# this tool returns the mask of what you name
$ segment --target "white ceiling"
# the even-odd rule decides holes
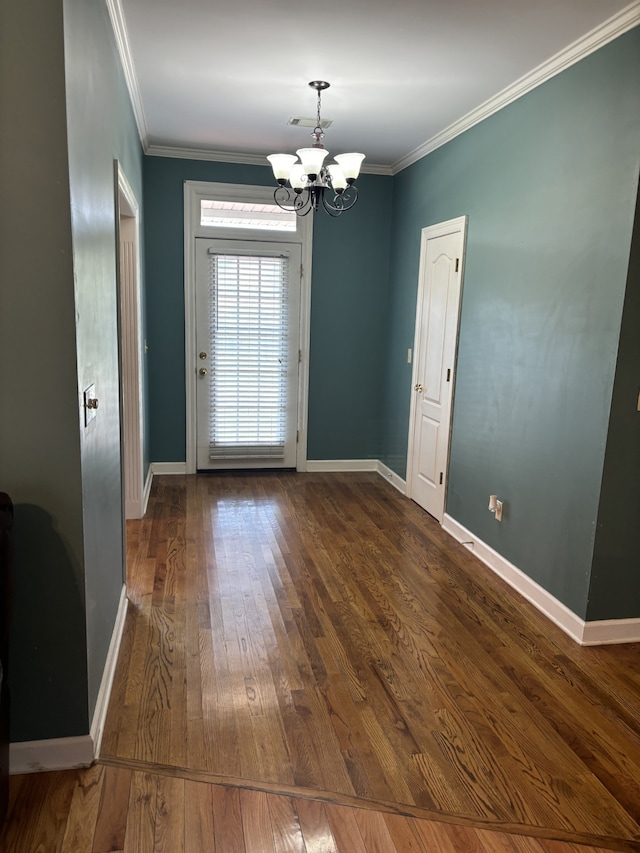
[[[322,95],[322,117],[334,121],[324,140],[329,152],[363,151],[367,164],[393,167],[448,127],[614,16],[616,21],[638,12],[638,1],[629,6],[627,0],[371,0],[268,0],[119,0],[129,47],[130,86],[138,89],[137,116],[148,148],[196,149],[250,156],[297,149],[310,143],[309,129],[287,126],[290,116],[314,117],[316,93],[306,86],[313,79],[329,80],[331,88]]]

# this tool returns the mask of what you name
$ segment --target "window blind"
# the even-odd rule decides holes
[[[286,428],[288,350],[288,327],[287,294],[289,257],[216,254],[210,249],[209,261],[210,311],[210,422],[209,439],[210,459],[284,459]]]

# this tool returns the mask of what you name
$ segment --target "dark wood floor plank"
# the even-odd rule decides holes
[[[354,814],[354,810],[350,807],[327,804],[325,810],[339,853],[367,853],[367,848]]]
[[[275,847],[268,800],[266,793],[255,791],[245,790],[240,792],[240,801],[245,845],[247,853],[274,853]]]
[[[388,830],[398,851],[402,853],[430,853],[420,836],[415,830],[413,826],[413,819],[407,818],[399,815],[389,814],[385,814],[383,817]]]
[[[319,801],[297,799],[295,803],[307,853],[340,853],[337,846],[323,803]]]
[[[224,851],[224,853],[246,853],[242,820],[239,791],[235,789],[214,785],[211,790],[214,824],[214,833],[216,850]]]
[[[184,829],[184,853],[216,853],[213,820],[213,808],[210,785],[206,783],[196,782],[186,779],[184,792],[185,802]]]
[[[95,825],[95,831],[93,839],[92,853],[109,853],[123,849],[128,816],[132,771],[121,768],[104,767],[103,779],[99,811]]]
[[[64,835],[60,849],[62,853],[75,853],[80,850],[85,851],[92,851],[97,818],[99,812],[104,781],[105,768],[96,765],[77,773],[77,779],[68,813]]]
[[[267,794],[267,799],[271,821],[275,853],[308,853],[303,837],[298,813],[295,807],[295,802],[292,798]]]
[[[159,777],[157,786],[155,824],[154,853],[174,853],[184,848],[185,830],[185,784],[184,780],[168,777]]]
[[[6,820],[0,844],[1,853],[26,853],[26,851],[52,851],[56,853],[61,849],[73,798],[79,777],[78,770],[69,773],[57,772],[31,774],[23,779]]]
[[[155,839],[156,801],[158,777],[148,773],[134,772],[131,781],[127,822],[123,849],[125,853],[154,853]]]
[[[355,810],[355,818],[366,846],[368,853],[404,853],[401,849],[397,848],[394,842],[384,819],[384,816],[378,812],[367,810]]]

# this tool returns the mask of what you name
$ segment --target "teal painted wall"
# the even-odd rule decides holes
[[[382,390],[386,345],[392,187],[392,178],[364,175],[358,181],[362,197],[355,208],[337,219],[318,215],[314,224],[314,234],[309,399],[308,458],[314,460],[380,458],[383,446],[383,397]]]
[[[395,179],[386,394],[386,461],[400,475],[405,475],[411,370],[405,352],[413,344],[420,233],[422,227],[465,214],[469,216],[468,236],[452,432],[447,512],[581,616],[586,614],[588,590],[637,187],[640,147],[640,116],[637,81],[640,77],[640,29],[616,40],[400,173]],[[498,525],[486,508],[490,492],[505,500],[505,521]],[[628,605],[614,594],[607,609],[609,619],[627,613]]]
[[[100,404],[96,418],[86,429],[81,420],[80,443],[82,474],[84,573],[89,719],[93,715],[119,602],[123,580],[123,543],[118,344],[118,294],[116,278],[116,221],[114,160],[118,160],[137,199],[142,205],[142,151],[105,2],[64,0],[65,30],[66,94],[76,316],[77,383],[80,392],[94,382]]]
[[[627,282],[626,293],[604,466],[600,506],[598,517],[587,613],[588,620],[608,619],[613,612],[619,618],[636,617],[640,614],[640,573],[638,569],[640,550],[640,415],[638,410],[640,389],[640,198],[639,194]]]
[[[390,238],[389,233],[391,178],[366,175],[359,180],[361,198],[355,209],[335,221],[318,214],[314,228],[311,323],[308,454],[311,459],[376,457],[380,441],[381,406],[380,379],[384,355],[385,318]],[[148,343],[151,440],[150,449],[152,462],[186,460],[184,316],[184,238],[183,183],[187,180],[272,186],[271,167],[252,166],[152,157],[144,157],[144,177]]]

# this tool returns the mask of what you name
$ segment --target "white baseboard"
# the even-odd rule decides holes
[[[126,588],[123,584],[120,600],[97,700],[90,732],[86,735],[11,743],[9,747],[9,771],[11,775],[89,767],[99,755],[114,674],[126,617],[128,601],[126,595]]]
[[[585,623],[582,646],[614,644],[636,642],[640,642],[640,618],[608,620],[595,620]]]
[[[505,558],[446,513],[442,523],[443,529],[471,551],[477,557],[580,645],[598,645],[640,641],[640,619],[607,620],[589,623],[584,621],[561,602]]]
[[[123,584],[118,608],[97,699],[91,726],[90,734],[94,747],[94,759],[99,757],[102,739],[116,666],[127,614],[128,602],[126,591],[126,585]]]
[[[395,486],[402,494],[406,494],[406,481],[377,459],[339,459],[337,460],[306,460],[306,471],[310,473],[317,472],[349,472],[370,471],[377,472]],[[150,476],[157,474],[186,474],[186,463],[177,462],[173,463],[164,462],[160,463],[151,463],[150,470]],[[149,477],[145,489],[145,510],[151,483]]]
[[[91,735],[12,743],[9,746],[9,773],[13,775],[88,767],[94,762],[94,745]]]
[[[161,475],[167,474],[168,475],[182,475],[187,473],[186,466],[186,462],[155,462],[151,464],[151,473]]]
[[[387,480],[404,495],[406,495],[406,481],[394,472],[387,466],[379,460],[371,459],[350,460],[307,460],[307,472],[345,472],[374,471]]]
[[[144,486],[142,502],[142,518],[146,513],[152,484],[153,476],[153,470],[152,465],[149,465],[145,482]]]
[[[307,472],[346,472],[369,471],[377,471],[378,461],[374,459],[365,459],[347,460],[342,459],[338,460],[307,460]]]
[[[406,495],[407,491],[407,487],[406,480],[403,479],[390,468],[380,461],[377,461],[377,471],[382,477],[390,482],[401,494]]]

